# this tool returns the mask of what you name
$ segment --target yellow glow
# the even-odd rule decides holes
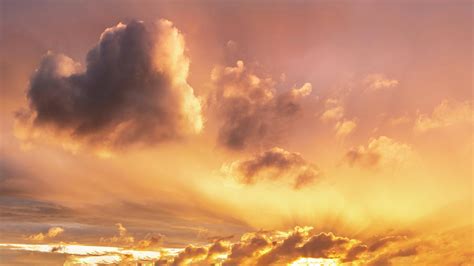
[[[0,243],[0,248],[15,250],[33,251],[47,253],[57,253],[69,255],[84,256],[94,256],[99,261],[114,261],[122,255],[128,256],[134,260],[155,260],[161,258],[161,252],[148,250],[146,251],[129,249],[125,249],[118,247],[96,246],[61,244],[18,244]],[[84,261],[94,260],[94,258],[84,257],[75,257],[75,261]],[[171,250],[164,249],[163,251],[166,253],[176,254],[177,249],[169,249]]]
[[[340,265],[338,260],[337,259],[319,258],[301,258],[289,264],[289,266],[335,266]]]

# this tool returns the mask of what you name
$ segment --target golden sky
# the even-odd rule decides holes
[[[143,263],[159,265],[367,265],[473,265],[473,134],[472,1],[459,1],[47,1],[22,1],[0,0],[0,265],[75,265]]]

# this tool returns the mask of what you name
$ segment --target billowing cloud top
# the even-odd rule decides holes
[[[152,25],[146,25],[142,22],[134,21],[126,25],[121,23],[104,31],[97,45],[88,52],[86,60],[86,69],[81,72],[79,63],[64,55],[50,52],[45,55],[31,80],[27,95],[31,110],[19,112],[18,117],[22,125],[30,128],[24,137],[31,137],[34,128],[47,128],[77,140],[98,146],[115,147],[139,143],[154,143],[200,132],[203,126],[200,101],[194,94],[193,89],[187,82],[189,60],[184,54],[185,46],[183,37],[170,21],[160,20]]]
[[[299,88],[293,88],[283,93],[277,94],[275,89],[276,83],[272,78],[258,76],[253,69],[245,66],[243,61],[237,61],[236,67],[217,67],[212,70],[211,78],[215,88],[211,98],[211,104],[216,110],[220,119],[219,132],[219,143],[228,148],[233,149],[243,149],[252,145],[265,145],[265,140],[274,139],[289,117],[293,117],[297,113],[300,108],[300,100],[311,93],[312,87],[310,83],[305,83]]]

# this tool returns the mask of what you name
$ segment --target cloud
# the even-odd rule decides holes
[[[408,238],[405,236],[387,236],[382,238],[381,238],[376,241],[369,246],[369,250],[373,252],[383,247],[392,242],[394,242],[402,240],[406,240]]]
[[[173,261],[172,265],[186,265],[194,263],[197,261],[203,260],[207,255],[207,249],[203,247],[200,247],[188,246],[181,252],[178,255]]]
[[[319,169],[313,164],[306,161],[299,153],[289,152],[281,148],[275,147],[271,149],[256,155],[254,157],[244,160],[238,160],[228,164],[223,164],[222,171],[226,174],[234,178],[243,184],[250,185],[262,180],[278,180],[282,179],[289,180],[293,185],[293,189],[299,189],[313,182],[321,176]]]
[[[135,21],[126,25],[121,23],[104,31],[101,35],[98,43],[88,53],[86,59],[86,68],[82,71],[80,64],[65,55],[48,52],[41,61],[31,80],[27,93],[30,109],[18,111],[16,116],[18,125],[17,136],[26,141],[41,137],[52,132],[56,135],[64,136],[78,142],[100,147],[115,148],[141,143],[152,144],[200,132],[203,127],[203,119],[201,113],[201,104],[187,81],[189,61],[185,54],[185,44],[182,34],[168,20],[160,20],[151,25]]]
[[[151,248],[155,248],[161,246],[163,241],[164,236],[161,234],[147,234],[145,237],[145,239],[140,240],[137,245],[137,248],[146,249]]]
[[[464,265],[469,262],[471,258],[469,241],[472,230],[471,226],[464,226],[455,231],[449,230],[443,233],[415,236],[410,238],[403,236],[381,236],[368,240],[351,238],[339,235],[332,232],[319,232],[310,227],[296,227],[288,231],[262,230],[243,234],[238,241],[232,243],[225,240],[218,240],[209,244],[199,245],[189,245],[185,248],[161,248],[154,250],[125,248],[110,246],[97,246],[61,243],[53,245],[43,244],[0,244],[0,250],[37,252],[67,255],[67,262],[72,264],[111,263],[121,264],[132,263],[153,263],[155,265],[292,265],[296,262],[311,262],[358,265],[418,265],[435,264],[441,260],[454,265]],[[459,246],[459,239],[465,240],[464,249]]]
[[[217,262],[221,262],[226,259],[228,253],[230,249],[230,242],[219,240],[209,245],[201,246],[188,245],[187,247],[183,249],[173,256],[167,258],[163,258],[159,265],[176,265],[174,266],[183,265],[213,265]]]
[[[240,265],[246,262],[251,261],[255,259],[255,257],[259,257],[264,249],[271,246],[271,242],[265,235],[256,234],[251,236],[245,235],[242,237],[241,241],[233,245],[227,259],[223,264],[224,266],[231,265]]]
[[[356,244],[358,245],[353,245],[347,252],[343,260],[345,262],[350,262],[358,259],[360,255],[367,251],[368,249],[367,245],[363,244]]]
[[[400,249],[396,251],[392,251],[384,253],[378,256],[374,259],[368,262],[367,265],[372,266],[388,266],[393,265],[391,261],[392,259],[402,257],[408,257],[413,256],[418,254],[418,252],[417,247],[413,246],[414,247],[408,247]]]
[[[335,126],[336,136],[340,138],[343,138],[347,136],[353,132],[356,129],[357,125],[356,121],[354,120],[345,120],[338,122]]]
[[[56,237],[64,232],[64,229],[61,227],[51,227],[46,233],[42,233],[42,232],[28,236],[27,239],[39,242],[52,239]]]
[[[101,242],[108,242],[120,244],[129,245],[133,244],[135,241],[134,237],[130,235],[129,235],[127,230],[121,223],[117,223],[116,225],[117,227],[118,235],[114,236],[110,238],[101,238]]]
[[[333,121],[337,121],[343,118],[344,112],[344,108],[341,106],[336,106],[334,107],[333,107],[326,109],[320,117],[323,122]]]
[[[343,105],[341,100],[333,98],[328,98],[325,103],[325,108],[323,112],[320,116],[320,120],[324,122],[335,122],[334,126],[335,136],[339,138],[344,138],[352,133],[356,129],[357,125],[356,119],[349,120],[345,118],[345,109]]]
[[[420,114],[416,119],[414,128],[415,132],[419,133],[423,133],[432,130],[451,126],[459,124],[473,124],[473,113],[472,102],[468,101],[462,102],[457,102],[449,101],[445,100],[435,107],[431,115],[425,114]]]
[[[367,147],[361,146],[350,149],[345,156],[345,161],[350,165],[356,165],[365,168],[375,168],[393,165],[400,166],[410,161],[414,157],[414,152],[409,145],[397,142],[394,140],[385,136],[382,136],[370,139]]]
[[[228,257],[224,264],[225,265],[285,265],[298,259],[303,257],[308,258],[335,258],[340,259],[345,258],[347,253],[353,246],[358,245],[360,241],[348,238],[337,236],[330,232],[327,233],[323,232],[315,234],[311,227],[296,227],[288,232],[278,232],[258,233],[244,235],[240,242],[234,244]],[[274,234],[279,233],[279,235]]]
[[[264,140],[277,137],[279,132],[290,122],[289,118],[294,117],[301,108],[301,100],[309,95],[312,90],[311,84],[306,83],[301,87],[294,87],[287,91],[282,93],[277,93],[275,88],[276,84],[271,78],[258,76],[253,70],[244,65],[244,61],[237,61],[236,67],[216,67],[212,70],[211,77],[214,89],[209,99],[209,106],[214,109],[219,120],[219,125],[218,142],[225,147],[236,150],[243,149],[253,145],[264,145]]]
[[[388,78],[383,74],[370,74],[364,79],[363,83],[367,86],[369,90],[373,91],[377,91],[381,90],[395,87],[399,85],[399,81],[395,79],[392,79]]]

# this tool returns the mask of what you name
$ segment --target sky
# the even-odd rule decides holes
[[[473,107],[472,2],[468,1],[126,1],[25,1],[0,0],[0,265],[92,265],[97,264],[192,265],[473,265]]]

